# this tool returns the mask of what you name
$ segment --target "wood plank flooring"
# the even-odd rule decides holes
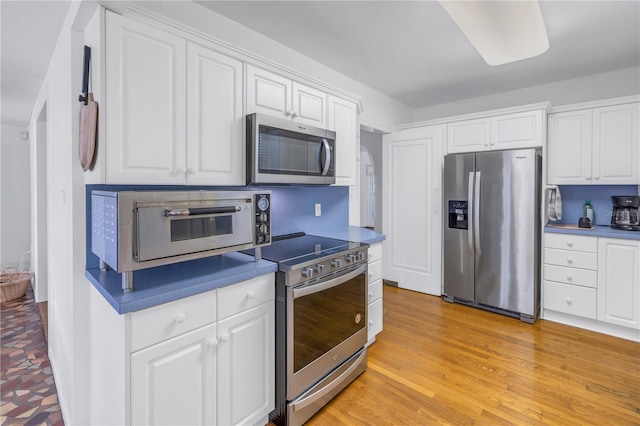
[[[428,425],[432,424],[537,425],[640,425],[640,343],[633,342],[540,319],[532,326],[516,319],[457,304],[450,304],[437,297],[384,286],[384,330],[369,349],[368,370],[310,420],[307,425]]]

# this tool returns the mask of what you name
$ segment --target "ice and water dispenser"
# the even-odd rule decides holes
[[[448,227],[458,229],[468,229],[468,201],[452,200],[448,200]]]

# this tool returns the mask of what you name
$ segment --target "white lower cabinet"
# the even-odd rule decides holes
[[[383,290],[382,267],[382,242],[370,245],[368,252],[368,308],[367,312],[368,322],[368,344],[370,344],[375,340],[375,336],[383,330]]]
[[[640,260],[640,241],[612,238],[546,233],[544,237],[543,300],[544,318],[623,337],[640,341]]]
[[[268,274],[250,280],[133,313],[118,315],[96,291],[91,292],[92,315],[91,334],[109,332],[109,339],[91,339],[90,411],[92,424],[136,424],[209,425],[264,424],[275,403],[275,349],[274,274]]]

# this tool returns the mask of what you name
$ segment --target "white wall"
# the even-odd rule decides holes
[[[495,109],[548,101],[555,106],[640,94],[640,67],[632,67],[615,71],[574,79],[561,81],[480,97],[418,109],[414,113],[414,121],[421,121]]]
[[[88,399],[89,289],[90,284],[84,276],[85,242],[85,187],[84,176],[78,158],[80,105],[77,99],[81,86],[83,43],[82,30],[97,8],[97,4],[85,2],[72,2],[61,31],[39,95],[34,106],[30,123],[30,132],[37,133],[37,120],[45,103],[47,126],[47,214],[49,250],[48,273],[48,309],[49,327],[48,350],[65,424],[89,424]],[[31,156],[32,165],[36,157]]]
[[[30,249],[30,193],[29,140],[22,139],[21,134],[26,128],[5,124],[1,126],[0,165],[0,209],[1,213],[0,220],[0,268],[11,266],[20,267],[21,256]],[[26,254],[24,268],[29,270],[29,256]]]

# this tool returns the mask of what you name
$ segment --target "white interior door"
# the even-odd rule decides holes
[[[443,149],[446,127],[441,125],[398,132],[384,136],[383,196],[384,214],[383,231],[387,237],[387,244],[383,245],[384,249],[383,262],[383,277],[398,282],[399,287],[435,295],[441,295],[442,247],[441,193],[442,183]]]

